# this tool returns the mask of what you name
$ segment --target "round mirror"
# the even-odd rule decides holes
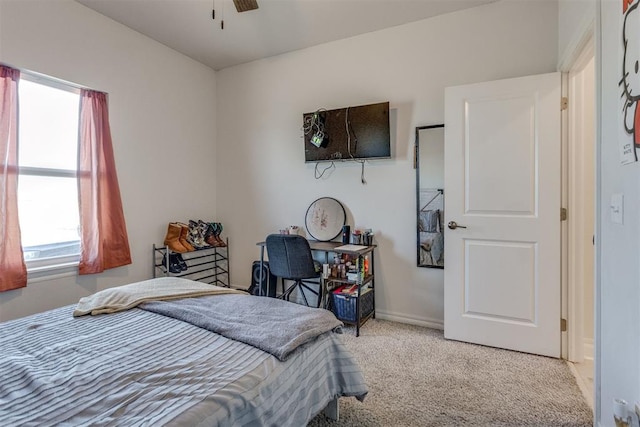
[[[346,215],[344,207],[338,200],[328,197],[324,197],[316,200],[311,204],[307,210],[305,218],[305,226],[307,231],[311,237],[319,241],[329,241],[334,239],[340,235],[342,231],[342,227],[346,224]]]

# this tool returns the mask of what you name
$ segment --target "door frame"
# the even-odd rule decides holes
[[[580,43],[574,43],[574,49],[569,59],[565,59],[559,66],[563,74],[563,97],[568,97],[570,107],[562,111],[562,206],[568,209],[568,220],[562,222],[561,231],[562,259],[562,278],[561,282],[562,302],[562,316],[568,323],[567,332],[562,333],[562,358],[568,360],[582,360],[583,355],[582,346],[584,312],[583,307],[584,297],[581,287],[577,286],[574,273],[576,268],[577,257],[575,251],[575,242],[570,242],[569,238],[575,234],[570,232],[571,229],[575,230],[581,219],[579,212],[575,205],[575,198],[571,196],[573,192],[582,190],[581,183],[570,176],[569,164],[577,161],[576,151],[569,149],[577,145],[577,134],[571,131],[575,126],[576,116],[574,107],[577,101],[574,93],[570,93],[571,79],[576,71],[581,70],[595,54],[594,22],[584,28]]]
[[[567,164],[563,165],[567,170],[567,206],[569,214],[569,220],[566,225],[567,231],[567,319],[569,323],[567,341],[567,360],[574,362],[582,362],[584,358],[584,322],[585,316],[584,305],[585,293],[580,281],[584,267],[581,256],[580,244],[583,237],[580,232],[585,224],[585,217],[581,208],[579,195],[586,191],[594,191],[594,189],[580,180],[575,169],[581,166],[571,167],[582,163],[578,148],[582,137],[581,129],[586,125],[592,125],[583,123],[580,112],[582,100],[580,94],[575,89],[579,83],[577,74],[594,56],[593,38],[591,39],[574,62],[567,76],[568,84],[568,98],[569,102],[567,127],[568,131]]]
[[[592,55],[595,59],[595,153],[595,179],[594,198],[595,202],[594,229],[594,347],[594,419],[599,419],[601,410],[599,398],[600,378],[600,350],[599,346],[600,328],[600,282],[599,278],[600,262],[599,242],[600,232],[600,168],[600,84],[599,80],[600,48],[598,36],[596,29],[599,24],[600,14],[599,8],[596,7],[595,16],[581,22],[558,64],[558,70],[563,72],[563,96],[567,96],[569,78],[569,74],[584,67]],[[572,360],[576,355],[576,348],[582,349],[584,314],[584,295],[577,288],[577,284],[568,280],[569,264],[576,254],[569,254],[570,248],[568,237],[568,225],[572,220],[571,210],[569,210],[568,221],[563,222],[561,234],[562,256],[562,278],[561,282],[562,294],[562,314],[568,325],[567,332],[562,333],[562,359]],[[569,207],[569,193],[568,164],[570,153],[568,149],[569,143],[569,111],[564,110],[562,114],[563,131],[562,140],[563,147],[562,180],[562,207]],[[572,108],[572,101],[569,97],[569,110]]]

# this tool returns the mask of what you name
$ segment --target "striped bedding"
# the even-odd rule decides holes
[[[171,318],[137,309],[101,316],[72,317],[73,305],[0,324],[0,426],[108,425],[261,426],[303,426],[337,396],[356,396],[362,400],[367,391],[360,369],[342,343],[339,334],[328,333],[301,347],[285,362],[279,362],[275,357],[253,347]]]

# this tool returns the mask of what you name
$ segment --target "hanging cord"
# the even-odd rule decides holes
[[[354,131],[348,118],[349,116],[349,107],[347,107],[345,117],[345,127],[347,135],[347,143],[348,153],[352,160],[356,161],[361,163],[361,184],[366,186],[367,182],[364,174],[365,164],[365,160],[357,160],[354,156],[351,150],[351,133],[355,134],[354,135],[354,151],[357,150],[357,145],[358,141],[357,136]]]
[[[351,150],[351,135],[352,129],[350,125],[349,118],[349,107],[346,108],[345,121],[345,126],[347,137],[347,143],[348,153],[351,158],[355,160],[354,156]],[[354,137],[355,141],[354,144],[357,148],[357,137],[354,132]]]
[[[302,129],[305,135],[313,134],[322,142],[326,136],[323,121],[321,117],[321,113],[326,112],[326,109],[320,108],[312,114],[305,117]]]
[[[221,30],[224,30],[224,6],[225,2],[226,1],[222,0],[221,13]]]
[[[366,186],[367,182],[365,178],[364,172],[365,166],[365,162],[363,159],[361,162],[361,184]]]
[[[321,117],[321,113],[326,112],[326,109],[320,108],[312,114],[305,117],[302,129],[305,135],[313,134],[313,138],[318,138],[320,142],[324,141],[325,135],[324,123]],[[320,172],[318,167],[320,162],[316,162],[315,166],[314,175],[315,179],[321,179],[331,168],[335,169],[335,163],[332,161],[330,165],[326,167]]]
[[[321,179],[324,175],[329,169],[334,168],[335,170],[335,165],[333,161],[332,161],[330,165],[323,169],[322,172],[319,172],[318,168],[319,162],[316,163],[314,173],[315,179]]]
[[[221,12],[220,16],[221,20],[221,28],[223,31],[224,27],[224,0],[222,0]],[[212,0],[212,19],[214,20],[216,19],[215,6],[215,0]]]

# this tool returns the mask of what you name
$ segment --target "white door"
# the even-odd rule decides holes
[[[445,338],[554,357],[560,357],[560,278],[560,219],[561,185],[560,73],[548,74],[447,88],[445,94],[445,222],[445,266],[444,276],[445,322]],[[452,229],[450,221],[456,222],[459,227]]]

